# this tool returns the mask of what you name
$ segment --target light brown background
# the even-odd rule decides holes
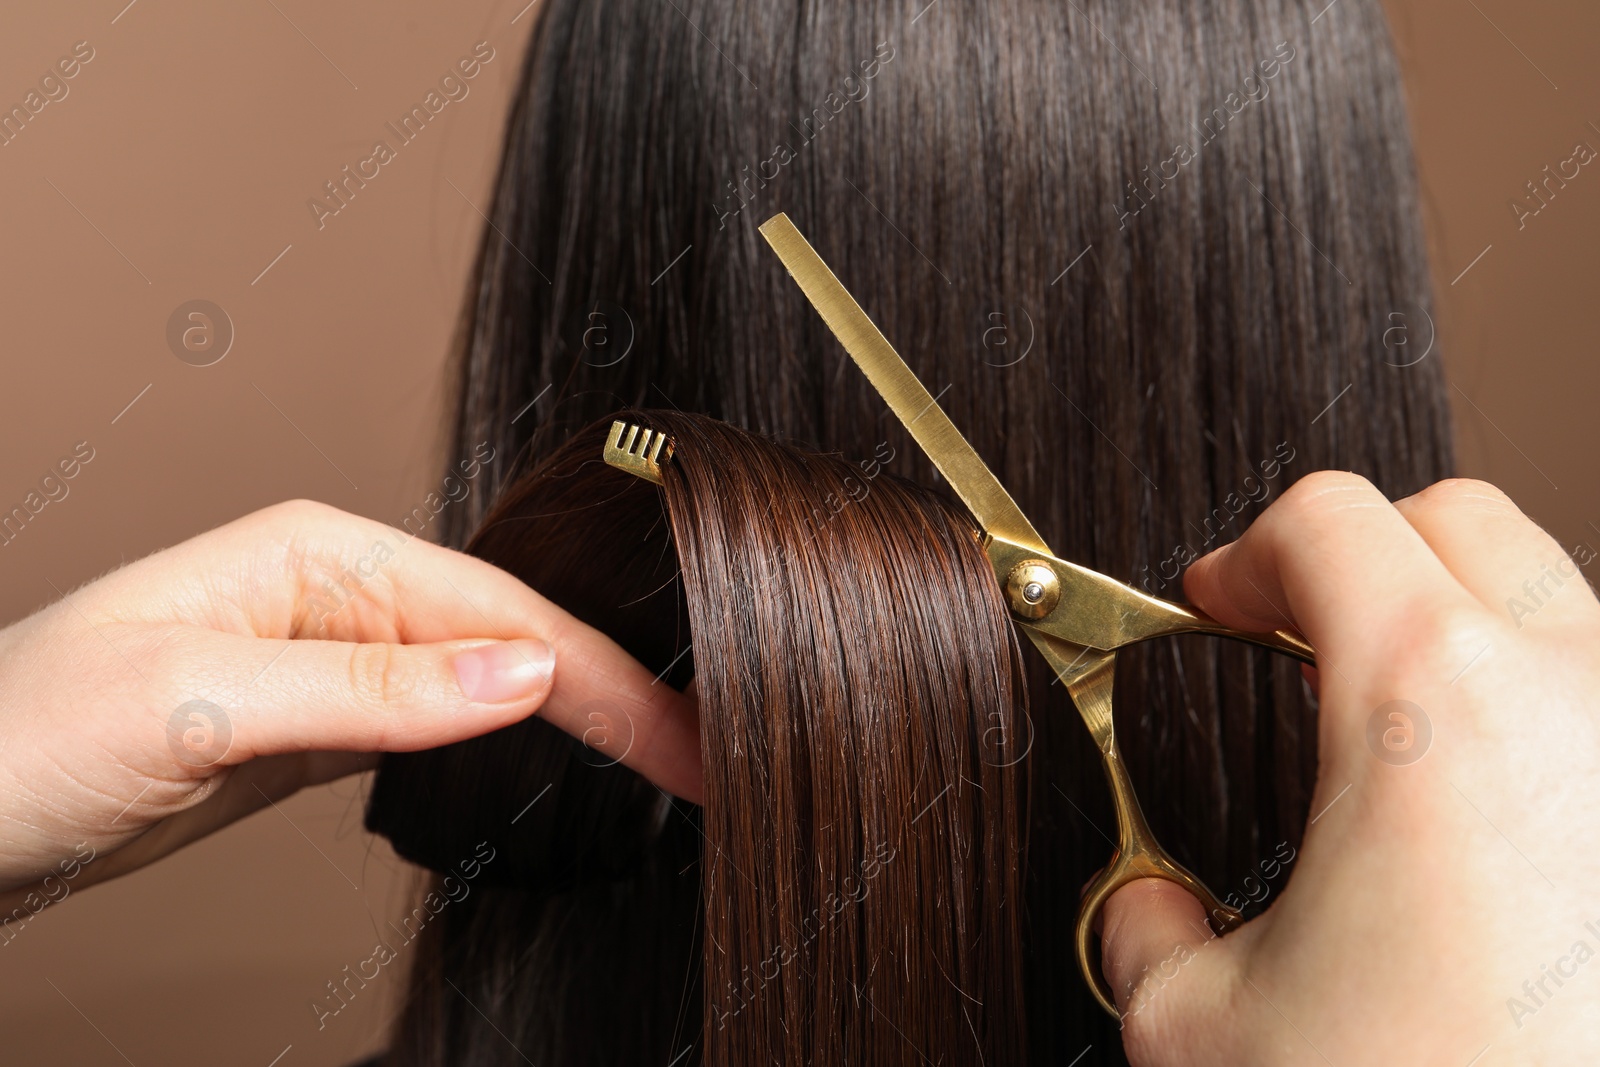
[[[0,621],[10,622],[103,571],[276,500],[305,495],[393,523],[423,499],[438,471],[443,363],[497,153],[498,132],[531,17],[520,0],[367,0],[334,6],[302,0],[135,0],[7,9],[0,25],[0,104],[19,99],[74,42],[88,39],[97,56],[0,156],[0,337],[6,349],[0,405],[0,503],[9,510],[76,441],[90,440],[97,457],[13,544],[0,548]],[[1600,545],[1600,504],[1593,493],[1600,366],[1592,339],[1600,231],[1600,168],[1588,167],[1520,232],[1507,201],[1581,139],[1600,147],[1599,9],[1571,0],[1392,0],[1408,82],[1440,302],[1440,345],[1453,382],[1463,471],[1499,482],[1567,545]],[[401,972],[393,966],[319,1033],[310,1005],[341,970],[370,953],[374,930],[409,898],[406,868],[360,830],[362,784],[353,781],[300,796],[160,865],[51,908],[0,951],[0,1056],[6,1063],[339,1065],[374,1047],[392,1012]],[[304,203],[481,40],[497,50],[479,78],[320,232]],[[170,312],[189,298],[212,299],[231,315],[237,339],[221,363],[198,369],[173,358],[164,337]],[[1413,344],[1426,343],[1426,327],[1411,321]]]

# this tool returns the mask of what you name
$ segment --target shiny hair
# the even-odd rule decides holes
[[[501,1063],[510,1051],[544,1063],[670,1061],[674,1041],[717,1063],[857,1064],[899,1061],[910,1046],[983,1062],[1019,1062],[1025,1045],[1021,965],[1022,823],[1017,718],[1026,714],[1018,645],[973,522],[954,504],[865,463],[783,447],[704,417],[657,410],[641,418],[677,441],[661,493],[597,461],[605,425],[581,434],[509,489],[468,548],[602,626],[664,676],[692,655],[706,785],[699,813],[672,806],[629,771],[537,719],[443,750],[387,757],[369,808],[369,823],[407,857],[443,872],[462,856],[494,857],[470,868],[479,885],[439,903],[442,920],[421,930],[415,992],[391,1063]],[[633,731],[616,710],[597,705],[588,716],[627,741]],[[699,954],[701,1025],[688,1014],[694,952]]]
[[[1449,423],[1439,356],[1400,358],[1383,340],[1398,321],[1420,334],[1434,318],[1401,88],[1379,0],[1238,0],[900,5],[727,4],[724,0],[544,0],[510,118],[498,183],[464,320],[452,443],[461,455],[483,442],[532,463],[604,414],[625,406],[673,407],[710,415],[770,438],[862,458],[893,449],[892,471],[925,486],[939,481],[799,295],[754,228],[774,211],[788,211],[946,408],[1058,554],[1172,598],[1184,563],[1233,537],[1291,480],[1318,467],[1356,470],[1396,497],[1450,474]],[[1187,637],[1133,648],[1122,656],[1117,685],[1123,751],[1153,828],[1174,854],[1225,897],[1260,884],[1260,866],[1298,843],[1316,773],[1316,710],[1294,664],[1234,643]],[[1116,1062],[1118,1038],[1076,979],[1069,953],[1075,891],[1106,858],[1112,818],[1095,748],[1039,658],[1028,656],[1028,876],[1023,947],[1030,1056],[1038,1062]],[[474,499],[450,515],[455,544],[486,517]]]

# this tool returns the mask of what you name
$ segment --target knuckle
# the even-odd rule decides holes
[[[325,525],[329,514],[336,510],[326,505],[308,499],[295,499],[272,504],[248,517],[246,542],[259,548],[266,545],[276,546],[293,563],[309,552],[308,546],[316,540],[309,536],[310,532]]]
[[[1518,510],[1515,504],[1505,492],[1493,484],[1479,479],[1459,477],[1441,480],[1424,489],[1413,498],[1416,503],[1426,507],[1454,508],[1464,506],[1489,506],[1496,509]]]
[[[1365,477],[1351,472],[1334,470],[1322,470],[1309,473],[1290,485],[1276,502],[1269,507],[1260,520],[1268,530],[1282,534],[1287,531],[1307,529],[1324,524],[1338,512],[1359,503],[1371,504],[1385,499],[1377,488]]]
[[[1352,493],[1381,495],[1372,482],[1363,476],[1353,472],[1336,470],[1320,470],[1305,475],[1290,486],[1279,500],[1279,506],[1300,512],[1341,507],[1345,502],[1345,494]]]
[[[141,672],[168,684],[183,688],[198,687],[203,681],[194,676],[194,657],[191,650],[192,639],[185,628],[176,626],[142,627],[118,626],[110,632],[119,638],[129,663],[138,665]]]
[[[1441,606],[1433,599],[1412,606],[1414,610],[1400,613],[1407,621],[1395,637],[1397,654],[1391,660],[1408,679],[1423,685],[1449,681],[1465,665],[1503,634],[1504,628],[1478,604],[1465,604]]]
[[[405,662],[394,647],[386,644],[355,644],[351,650],[349,660],[349,684],[359,703],[369,709],[385,710],[405,706],[416,694],[415,680],[405,668]]]
[[[283,523],[292,523],[320,516],[332,510],[329,506],[313,500],[304,498],[296,498],[273,504],[261,510],[259,514],[271,521]]]

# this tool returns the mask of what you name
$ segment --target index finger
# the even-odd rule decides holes
[[[1197,560],[1184,575],[1185,592],[1197,606],[1225,624],[1242,629],[1265,631],[1287,626],[1300,630],[1317,652],[1318,665],[1362,662],[1382,657],[1395,636],[1389,620],[1421,617],[1422,613],[1477,605],[1410,523],[1371,482],[1350,472],[1320,471],[1300,479],[1262,513],[1237,540]]]

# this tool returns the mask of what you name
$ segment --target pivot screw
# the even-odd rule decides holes
[[[1040,560],[1025,560],[1014,567],[1008,576],[1005,588],[1010,609],[1017,617],[1028,620],[1043,619],[1053,611],[1059,602],[1061,593],[1059,580],[1054,570],[1047,562]]]

